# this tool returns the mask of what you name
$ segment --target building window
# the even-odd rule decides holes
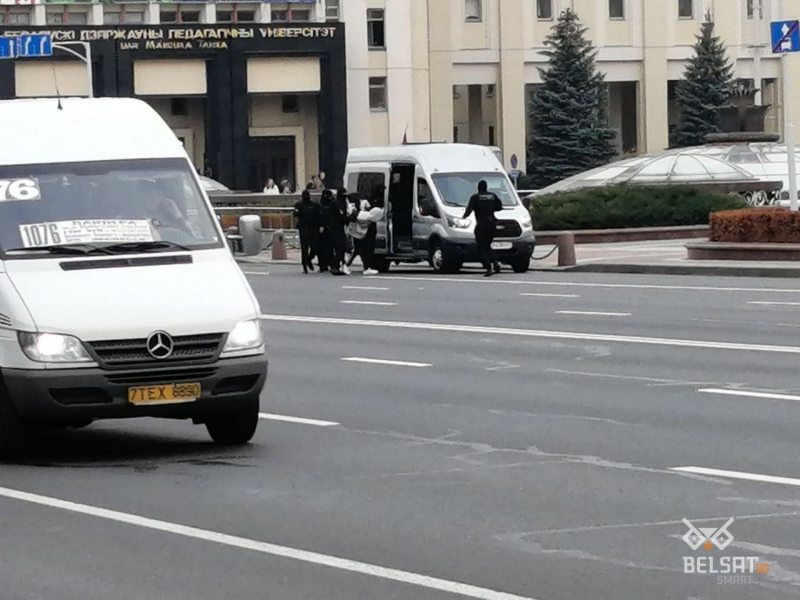
[[[256,6],[247,4],[243,5],[236,4],[224,5],[220,3],[217,6],[217,22],[234,23],[256,22]]]
[[[552,20],[553,16],[553,6],[552,4],[553,0],[537,0],[537,18],[541,20]]]
[[[174,116],[185,116],[189,115],[188,102],[187,98],[180,97],[176,97],[171,99],[171,114]]]
[[[609,19],[622,20],[625,18],[624,4],[625,0],[609,0]]]
[[[160,21],[164,23],[200,23],[200,10],[196,7],[192,6],[172,5],[168,9],[162,5],[160,16]]]
[[[453,142],[456,143],[459,141],[459,130],[458,126],[454,126],[453,131]]]
[[[385,49],[385,36],[384,13],[384,9],[367,9],[367,16],[368,45],[370,49]]]
[[[335,22],[339,20],[340,16],[340,0],[326,0],[325,5],[325,15],[326,21],[330,21]]]
[[[0,10],[0,23],[11,25],[27,25],[31,23],[31,13],[28,11],[21,11],[18,9],[7,9]]]
[[[309,22],[310,20],[311,14],[309,9],[292,8],[291,5],[287,8],[273,8],[271,11],[271,21],[276,22]]]
[[[387,110],[387,81],[386,77],[369,77],[369,102],[371,111],[376,112],[382,112]]]
[[[299,97],[296,95],[282,95],[282,113],[299,113]]]
[[[684,19],[693,19],[694,15],[694,0],[678,0],[678,14],[679,18]]]
[[[46,13],[46,23],[52,25],[84,25],[88,23],[88,12],[84,11],[69,10],[69,7],[50,8]]]
[[[746,0],[747,18],[752,20],[756,18],[763,19],[763,0]]]
[[[467,22],[481,22],[483,14],[482,5],[482,0],[465,0],[465,17]]]
[[[491,146],[495,146],[496,144],[495,131],[495,127],[493,126],[489,126],[488,130],[489,136],[489,145]]]
[[[104,6],[103,17],[104,24],[109,24],[113,25],[120,24],[141,24],[145,22],[145,8],[141,5],[128,5],[124,3],[116,5],[108,5]]]

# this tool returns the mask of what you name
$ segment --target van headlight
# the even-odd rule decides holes
[[[259,348],[264,344],[262,325],[260,319],[254,319],[238,323],[229,334],[223,352],[234,352]]]
[[[52,363],[90,362],[93,360],[79,339],[73,336],[49,333],[33,333],[19,332],[18,337],[21,348],[27,357],[35,362]]]
[[[531,216],[529,215],[525,217],[523,217],[520,221],[520,223],[523,229],[532,229],[533,225]]]
[[[470,228],[471,224],[470,220],[466,219],[453,217],[449,216],[448,218],[448,222],[451,227],[458,229],[463,229],[465,230]]]

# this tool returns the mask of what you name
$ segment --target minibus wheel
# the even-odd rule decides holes
[[[20,419],[12,405],[5,388],[0,379],[0,459],[11,458],[17,457],[25,447],[26,443],[30,441],[30,436],[31,432],[24,422]]]
[[[511,265],[514,273],[527,273],[530,268],[530,257],[522,257],[514,260]]]
[[[447,256],[440,241],[435,241],[431,247],[429,255],[429,262],[435,273],[439,274],[450,273],[454,273],[460,270],[461,265]]]
[[[257,395],[249,399],[246,406],[235,413],[216,416],[206,421],[205,426],[212,440],[219,445],[232,446],[247,444],[252,438],[257,428],[259,420],[259,398]]]

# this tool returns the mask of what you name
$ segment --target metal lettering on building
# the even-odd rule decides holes
[[[216,26],[211,25],[192,27],[165,27],[153,26],[131,27],[69,27],[24,29],[2,28],[2,35],[13,36],[36,34],[50,35],[54,42],[77,41],[91,42],[100,41],[112,41],[117,43],[120,50],[162,50],[227,49],[230,40],[287,39],[331,39],[337,36],[337,27],[328,25],[298,26],[274,26],[248,25]]]

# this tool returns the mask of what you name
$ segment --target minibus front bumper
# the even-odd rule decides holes
[[[64,424],[81,423],[88,420],[141,417],[145,416],[180,419],[191,419],[198,423],[216,415],[234,412],[247,407],[252,398],[260,393],[266,381],[268,366],[267,358],[263,355],[223,359],[210,364],[131,370],[107,370],[96,367],[92,368],[29,370],[2,370],[2,379],[10,400],[20,417],[27,421]],[[201,395],[193,401],[176,403],[134,404],[129,401],[130,388],[155,387],[171,384],[200,384]]]
[[[533,254],[535,243],[535,236],[531,233],[518,238],[512,239],[496,238],[494,242],[509,245],[507,247],[494,250],[495,258],[502,263],[510,263],[527,258],[529,261]],[[480,255],[477,243],[474,238],[452,239],[443,241],[443,250],[448,257],[459,262],[480,262]]]

